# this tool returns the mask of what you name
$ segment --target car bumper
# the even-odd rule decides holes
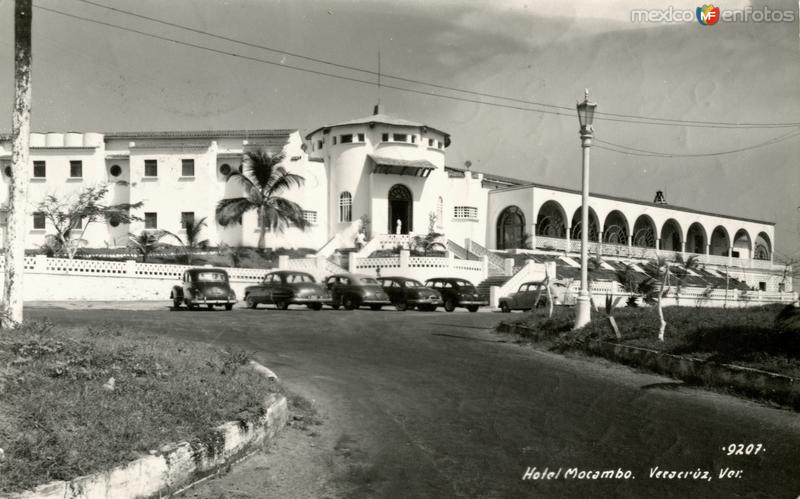
[[[368,299],[364,299],[361,303],[361,305],[367,306],[376,305],[392,305],[392,302],[390,300]]]
[[[488,301],[482,300],[461,300],[458,302],[458,306],[488,306]]]
[[[333,302],[332,298],[328,297],[320,297],[310,296],[308,297],[296,297],[290,300],[289,304],[310,304],[314,303],[329,304]]]
[[[436,298],[438,299],[410,299],[406,301],[410,305],[428,305],[443,306],[443,300]]]
[[[189,301],[189,303],[194,304],[217,305],[235,304],[238,301],[235,299],[212,299],[200,298],[196,298]]]

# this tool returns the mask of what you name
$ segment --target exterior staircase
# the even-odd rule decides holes
[[[512,276],[498,275],[492,276],[490,275],[489,277],[477,285],[477,290],[480,298],[485,300],[489,300],[490,294],[490,287],[495,286],[500,287],[510,280]]]
[[[349,266],[350,255],[358,251],[356,248],[352,247],[350,248],[339,248],[330,256],[327,259],[332,265],[339,268],[336,272],[344,273],[348,272]]]

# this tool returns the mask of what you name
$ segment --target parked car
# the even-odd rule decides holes
[[[324,285],[316,282],[313,276],[307,273],[295,271],[282,270],[267,273],[260,284],[246,287],[244,293],[244,301],[249,308],[255,309],[260,304],[274,304],[278,310],[285,310],[292,304],[304,305],[313,310],[321,310],[323,305],[331,303],[331,295]]]
[[[392,302],[399,311],[404,311],[408,309],[416,307],[421,310],[435,310],[436,306],[441,306],[443,302],[441,294],[437,291],[427,287],[417,280],[401,277],[383,277],[377,279]]]
[[[531,310],[536,302],[538,294],[540,295],[539,300],[538,307],[543,307],[548,305],[547,289],[544,286],[544,281],[531,281],[522,284],[517,291],[506,296],[500,298],[498,304],[501,311],[506,313],[515,310]],[[574,305],[574,298],[570,299],[566,283],[556,281],[550,282],[550,293],[552,297],[554,305]]]
[[[473,284],[467,280],[456,278],[433,278],[426,281],[425,285],[437,291],[441,294],[445,311],[451,312],[457,307],[465,307],[471,312],[476,312],[480,306],[484,306],[488,305],[488,301],[480,299],[477,290]]]
[[[191,311],[204,304],[211,310],[215,306],[224,306],[226,310],[231,310],[237,301],[234,291],[231,289],[227,272],[223,269],[205,267],[190,269],[184,272],[181,284],[173,287],[170,296],[173,301],[173,305],[176,310],[184,303]]]
[[[352,310],[362,306],[368,306],[373,310],[380,310],[382,306],[393,304],[388,296],[381,287],[379,282],[374,277],[358,274],[339,274],[326,277],[325,284],[331,295],[331,307],[337,309],[341,306],[348,310]]]

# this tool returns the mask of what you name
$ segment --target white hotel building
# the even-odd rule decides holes
[[[69,196],[90,185],[112,184],[109,203],[144,202],[136,214],[144,221],[124,225],[112,220],[90,226],[85,235],[87,248],[124,247],[128,234],[147,229],[164,229],[180,235],[182,219],[208,217],[204,237],[213,245],[223,244],[255,246],[258,238],[256,213],[248,213],[242,224],[222,228],[215,223],[215,206],[221,198],[239,196],[237,185],[227,182],[227,173],[240,167],[244,151],[259,149],[285,153],[284,167],[305,177],[305,186],[282,194],[302,205],[312,226],[304,231],[295,228],[266,236],[269,247],[307,248],[328,257],[334,250],[351,247],[362,216],[369,218],[370,238],[386,243],[369,248],[387,247],[411,233],[428,233],[432,213],[435,231],[445,234],[455,258],[488,257],[489,275],[510,275],[503,258],[518,252],[539,255],[563,254],[566,262],[574,261],[568,255],[580,253],[580,191],[446,166],[446,149],[450,143],[450,134],[431,126],[388,115],[378,108],[371,116],[320,127],[302,136],[297,130],[240,130],[184,132],[32,133],[28,248],[39,247],[52,230],[35,207],[46,194]],[[612,259],[650,259],[657,253],[686,257],[696,253],[709,269],[720,268],[746,282],[750,288],[769,292],[792,291],[785,267],[774,263],[775,223],[653,202],[592,193],[590,199],[590,247]],[[0,138],[0,170],[7,185],[10,172],[11,146],[8,136]],[[0,209],[7,207],[8,189],[0,189]]]

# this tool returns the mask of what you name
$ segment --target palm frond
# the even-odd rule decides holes
[[[216,210],[216,220],[219,225],[225,227],[231,224],[241,224],[242,216],[248,211],[253,210],[258,208],[258,204],[254,204],[250,199],[242,197],[237,198],[229,198],[220,200],[217,205]]]
[[[258,151],[250,151],[246,153],[243,163],[245,172],[247,176],[254,180],[254,184],[258,187],[260,191],[264,191],[269,190],[277,165],[283,161],[285,157],[283,153],[271,154],[262,150]]]
[[[280,197],[270,197],[264,209],[264,220],[267,226],[277,228],[282,230],[288,227],[296,227],[302,229],[306,229],[310,224],[304,217],[302,207],[296,203],[287,199]]]
[[[305,184],[305,178],[297,174],[287,172],[284,168],[279,166],[274,170],[267,193],[267,196],[278,194],[293,187],[301,187]]]

